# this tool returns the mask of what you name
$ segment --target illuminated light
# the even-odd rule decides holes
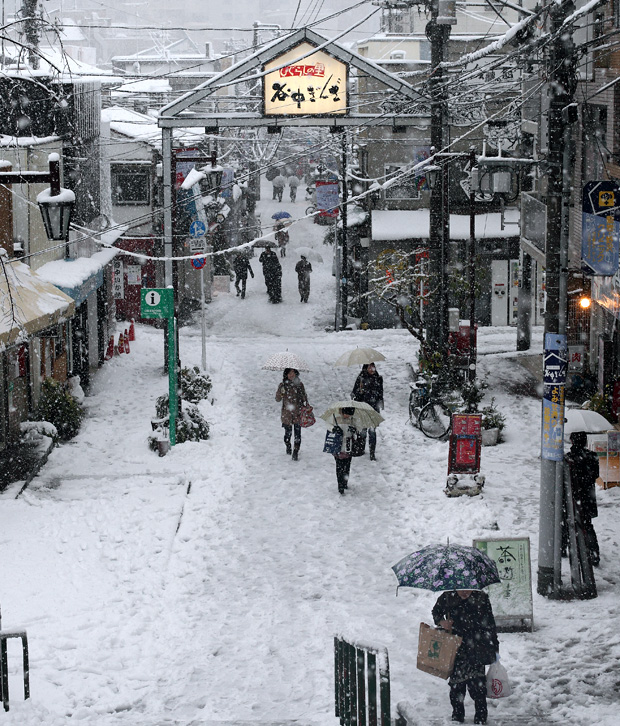
[[[591,299],[588,297],[582,297],[579,302],[579,304],[582,309],[586,309],[590,307],[591,303]]]

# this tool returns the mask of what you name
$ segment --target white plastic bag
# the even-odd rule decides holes
[[[487,697],[492,698],[501,698],[511,695],[511,687],[506,670],[500,662],[498,657],[495,663],[490,665],[486,676],[487,688]]]

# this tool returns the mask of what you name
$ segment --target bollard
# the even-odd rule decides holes
[[[29,699],[30,695],[29,670],[29,659],[27,633],[25,630],[17,629],[11,629],[7,630],[0,630],[0,695],[5,711],[9,711],[9,692],[8,669],[8,661],[7,640],[11,638],[21,638],[22,642],[23,673],[24,685],[24,700]],[[1,626],[1,612],[0,614],[0,628]]]

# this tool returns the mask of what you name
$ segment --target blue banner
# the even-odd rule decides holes
[[[618,271],[620,255],[620,186],[614,181],[593,181],[584,185],[582,199],[582,268],[585,273],[591,275],[612,276]]]
[[[567,339],[565,335],[553,334],[546,334],[543,361],[543,396],[541,438],[541,455],[544,460],[563,461],[564,419],[564,399],[568,362],[568,354]]]

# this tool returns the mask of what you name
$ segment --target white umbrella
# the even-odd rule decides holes
[[[289,367],[300,371],[309,371],[310,369],[308,365],[305,361],[295,354],[287,351],[274,354],[260,367],[264,370],[282,371]]]
[[[368,364],[386,359],[381,353],[371,348],[366,347],[362,348],[358,348],[344,353],[334,363],[335,366],[350,366]]]
[[[291,249],[291,253],[299,257],[305,256],[307,260],[314,261],[319,263],[323,263],[323,257],[317,252],[311,248],[302,246],[303,247],[299,247]]]
[[[567,409],[565,415],[564,434],[568,435],[575,432],[597,433],[606,432],[614,427],[607,419],[597,412],[586,409],[578,408],[576,409]]]
[[[329,426],[350,424],[358,429],[375,428],[385,419],[373,408],[368,403],[351,400],[342,400],[332,404],[328,408],[320,417]],[[340,414],[340,408],[354,408],[355,412],[351,419],[343,419]]]

